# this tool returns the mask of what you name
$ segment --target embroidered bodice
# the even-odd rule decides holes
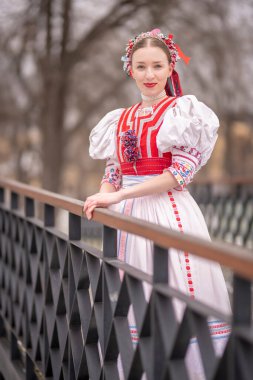
[[[188,95],[180,98],[165,98],[153,108],[153,112],[140,116],[138,111],[140,104],[135,105],[127,109],[118,109],[107,114],[92,131],[90,137],[90,154],[92,158],[107,159],[105,174],[102,182],[111,182],[116,189],[120,188],[121,175],[135,175],[160,174],[165,170],[169,170],[175,177],[182,188],[192,180],[193,176],[207,161],[210,156],[216,141],[219,122],[214,112],[204,104],[198,101],[195,96]]]

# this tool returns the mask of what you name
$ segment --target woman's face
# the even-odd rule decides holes
[[[136,84],[143,95],[150,96],[155,96],[161,93],[164,89],[167,79],[172,73],[172,64],[168,62],[168,57],[162,49],[158,47],[147,46],[139,49],[134,52],[132,58],[132,75],[136,82]]]

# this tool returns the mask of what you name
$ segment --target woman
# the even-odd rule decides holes
[[[150,32],[143,33],[129,41],[123,58],[125,71],[133,78],[141,93],[142,101],[127,109],[117,109],[107,114],[92,131],[90,137],[90,154],[92,158],[107,159],[107,164],[99,193],[86,198],[84,209],[88,219],[92,219],[92,213],[95,207],[107,207],[113,205],[119,212],[149,221],[182,232],[191,233],[203,238],[210,239],[202,213],[186,188],[196,172],[207,162],[215,145],[219,122],[214,112],[192,95],[183,96],[178,75],[175,69],[175,64],[180,57],[188,60],[174,43],[171,35],[166,36],[156,29]],[[229,300],[224,279],[220,268],[217,264],[206,261],[184,252],[173,250],[169,256],[170,264],[170,285],[189,295],[214,307],[218,304],[220,310],[226,313],[230,312]],[[118,253],[119,258],[144,271],[152,274],[152,242],[124,232],[119,232]],[[216,351],[221,353],[229,333],[229,327],[220,321],[210,319],[209,324]],[[187,362],[192,380],[204,379],[197,351],[193,341],[192,347],[187,356]],[[182,307],[175,303],[176,312],[179,319],[182,315]],[[136,337],[135,327],[131,326],[131,333]]]

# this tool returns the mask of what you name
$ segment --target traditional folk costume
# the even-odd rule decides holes
[[[90,154],[93,159],[107,159],[105,173],[102,182],[109,182],[114,186],[116,191],[123,187],[133,186],[147,180],[153,176],[161,174],[165,171],[170,171],[179,183],[177,187],[166,192],[137,198],[124,200],[111,208],[125,215],[132,216],[184,233],[192,234],[205,239],[210,239],[205,221],[199,208],[187,189],[187,185],[192,179],[194,175],[208,160],[216,142],[219,123],[218,118],[211,109],[191,95],[177,97],[173,96],[167,97],[152,107],[140,109],[141,104],[137,104],[127,109],[118,109],[108,113],[91,132],[90,139]],[[186,252],[182,252],[172,249],[169,255],[170,285],[196,299],[215,308],[219,304],[219,310],[227,314],[230,313],[230,305],[226,286],[220,266],[216,263],[205,260]],[[152,274],[152,249],[153,243],[143,238],[121,231],[118,235],[118,258],[150,274]],[[229,326],[222,322],[212,318],[209,322],[210,329],[216,353],[221,353],[227,340],[230,330]],[[192,380],[204,380],[196,339],[192,339],[191,348],[188,352],[186,362]],[[129,312],[129,323],[133,342],[139,341],[132,310]],[[182,317],[183,305],[175,303],[175,309],[178,319]],[[145,295],[149,296],[148,289]]]

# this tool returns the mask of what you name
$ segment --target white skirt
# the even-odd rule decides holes
[[[186,188],[184,191],[174,189],[169,192],[125,200],[111,207],[115,211],[166,227],[170,229],[193,235],[209,240],[210,238],[204,218],[199,207]],[[227,289],[221,269],[218,264],[178,250],[170,249],[169,254],[169,281],[171,286],[214,308],[218,305],[220,311],[229,315],[231,311]],[[147,239],[120,231],[118,235],[118,258],[147,273],[152,275],[153,262],[152,258],[153,250],[153,243]],[[214,318],[210,318],[209,325],[213,343],[217,356],[222,353],[231,328],[225,323]],[[196,340],[193,338],[187,353],[186,362],[191,380],[205,380]],[[142,182],[154,176],[123,176],[123,188],[125,188]],[[131,306],[129,313],[129,324],[134,345],[138,344],[138,333],[136,329],[134,314]],[[175,314],[180,322],[185,306],[180,302],[174,302]],[[147,300],[151,290],[146,286],[145,291]],[[124,378],[122,372],[120,378]]]

